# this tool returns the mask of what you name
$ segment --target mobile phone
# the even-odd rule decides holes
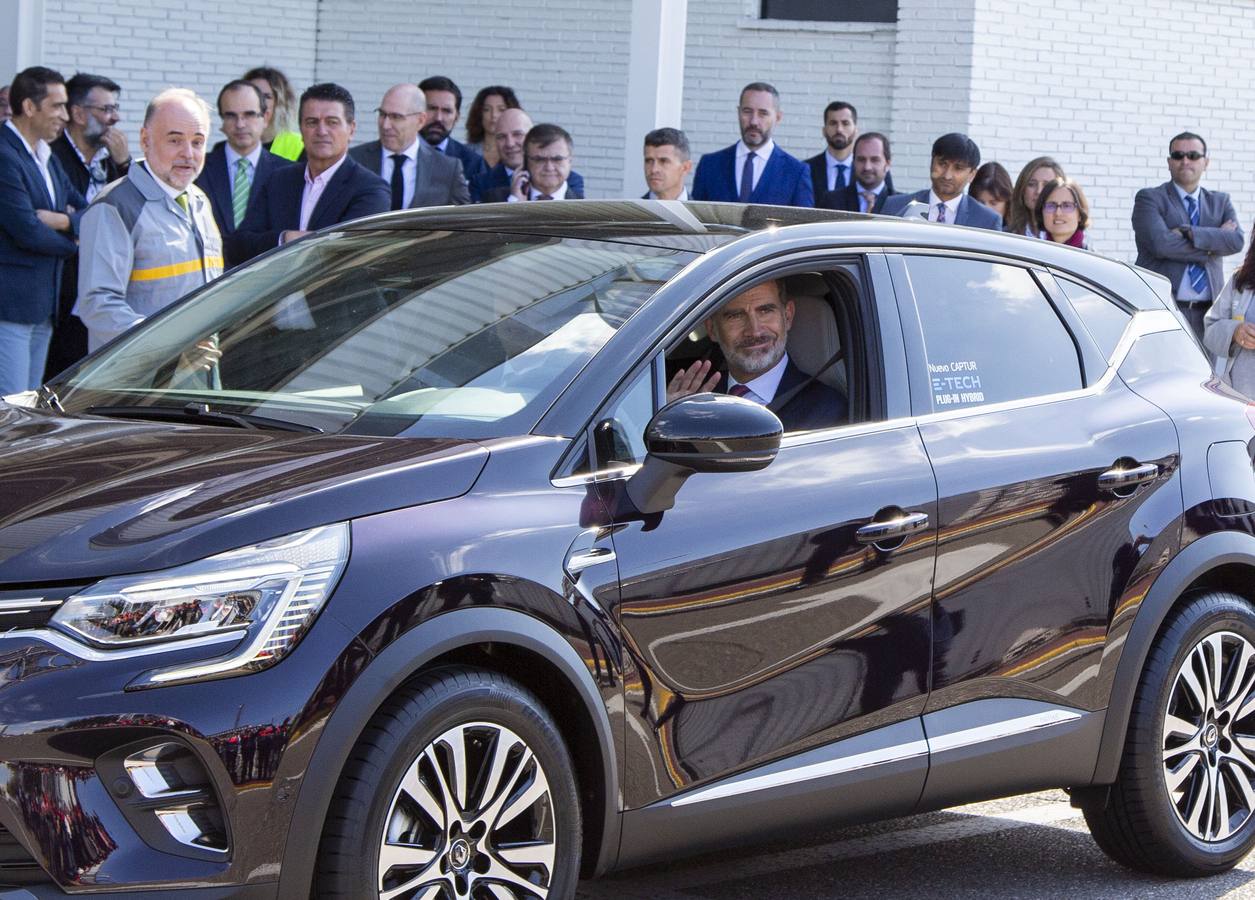
[[[519,192],[526,198],[528,197],[530,185],[530,175],[526,170],[522,170],[522,173],[518,183],[519,187]]]

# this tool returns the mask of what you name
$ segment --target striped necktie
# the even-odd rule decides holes
[[[232,201],[233,225],[238,228],[246,213],[251,187],[251,167],[247,158],[242,157],[237,160],[235,177],[232,192]]]
[[[1210,296],[1210,285],[1207,273],[1203,266],[1196,263],[1192,263],[1187,267],[1186,274],[1192,287],[1197,294],[1204,298]],[[1194,197],[1187,195],[1185,200],[1191,225],[1197,227],[1200,221],[1198,204]]]

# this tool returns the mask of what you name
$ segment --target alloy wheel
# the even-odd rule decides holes
[[[473,722],[454,726],[429,743],[407,768],[390,804],[379,856],[378,893],[381,900],[542,900],[547,897],[554,872],[557,831],[549,782],[533,750],[511,729],[488,722]]]

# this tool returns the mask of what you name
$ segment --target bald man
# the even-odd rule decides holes
[[[168,89],[155,96],[148,106],[140,133],[144,162],[131,166],[126,176],[104,188],[83,216],[80,229],[78,297],[73,311],[87,326],[89,351],[93,351],[195,289],[221,275],[223,268],[222,243],[208,197],[193,183],[203,168],[210,127],[210,107],[190,89]]]
[[[404,83],[393,86],[386,92],[376,111],[379,139],[351,149],[348,154],[358,163],[383,178],[390,186],[392,209],[465,204],[471,201],[461,159],[440,153],[418,135],[426,120],[426,99],[416,84]]]
[[[521,109],[508,109],[499,116],[495,128],[495,137],[501,160],[498,164],[471,181],[471,200],[478,203],[505,202],[510,195],[516,172],[524,165],[525,139],[534,124],[527,113]],[[582,197],[584,193],[584,182],[580,174],[572,170],[567,177],[567,186]]]

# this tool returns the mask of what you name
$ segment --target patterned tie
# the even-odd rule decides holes
[[[935,221],[939,223],[946,223],[946,206],[944,202],[939,202],[937,206],[937,217]]]
[[[407,156],[403,154],[398,153],[390,155],[394,165],[391,177],[391,210],[401,210],[405,204],[404,193],[404,171],[403,166]]]
[[[865,206],[863,211],[869,213],[873,211],[876,201],[876,196],[875,192],[869,191],[863,191],[861,193]]]
[[[176,196],[175,200],[184,212],[190,214],[188,197],[186,191]]]
[[[248,159],[242,157],[237,160],[234,184],[232,191],[232,206],[234,226],[238,228],[246,213],[251,186],[251,168]]]
[[[753,165],[756,155],[753,151],[747,154],[743,167],[740,187],[738,199],[740,203],[748,203],[753,190]]]
[[[1190,283],[1195,292],[1203,297],[1210,296],[1210,288],[1209,279],[1205,269],[1197,263],[1191,263],[1187,268],[1186,273]],[[1198,204],[1194,197],[1186,195],[1185,200],[1191,225],[1197,227],[1200,220]]]
[[[553,196],[546,193],[540,193],[536,199],[541,201],[548,200],[554,200]]]
[[[752,392],[744,384],[737,384],[731,386],[728,390],[728,395],[739,397],[745,397]]]
[[[847,178],[846,173],[848,166],[837,162],[836,167],[835,189],[839,190],[847,186]]]

